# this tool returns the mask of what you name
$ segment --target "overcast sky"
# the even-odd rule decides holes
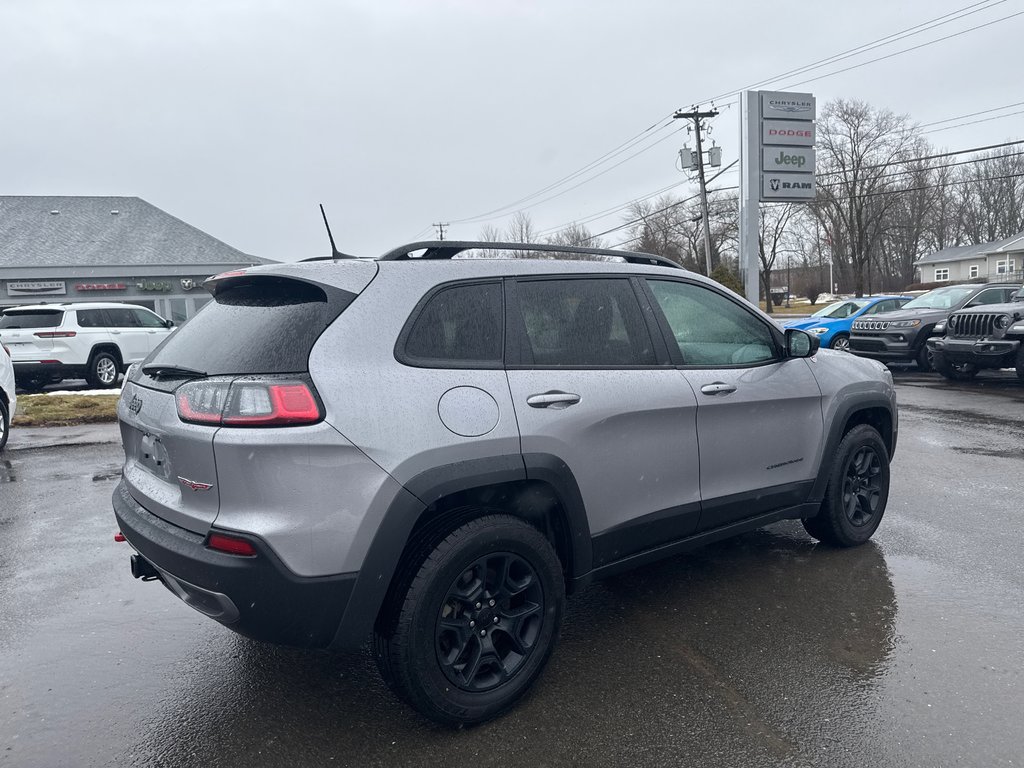
[[[968,6],[972,0],[726,0],[719,2],[564,0],[144,0],[0,0],[0,195],[137,195],[246,252],[286,261],[329,252],[316,204],[325,203],[340,249],[367,256],[433,232],[430,223],[476,216],[524,197],[589,163],[679,109]],[[837,97],[862,99],[929,122],[1024,101],[1021,73],[1024,15],[796,89],[813,91],[820,104]],[[679,133],[589,183],[528,209],[539,229],[560,226],[685,179],[673,166],[684,135]],[[1024,0],[982,3],[982,12],[805,75],[772,82],[776,88],[1023,11]],[[928,135],[939,146],[958,149],[1024,136],[1024,114]],[[723,146],[726,163],[737,155],[738,113],[732,107],[715,120],[712,138]],[[448,236],[476,238],[483,222],[453,224]],[[593,232],[621,223],[621,213],[590,223]],[[669,136],[675,124],[647,140]]]

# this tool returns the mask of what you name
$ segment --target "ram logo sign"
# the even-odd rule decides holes
[[[815,178],[812,174],[794,173],[764,173],[763,178],[762,196],[767,199],[778,200],[802,200],[813,199],[816,194]]]

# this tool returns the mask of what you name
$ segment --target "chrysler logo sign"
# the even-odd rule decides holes
[[[771,109],[792,114],[810,113],[814,107],[813,103],[809,100],[773,99],[768,99],[768,104]]]

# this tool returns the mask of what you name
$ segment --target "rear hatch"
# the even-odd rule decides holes
[[[33,308],[31,309],[9,309],[0,316],[0,340],[10,349],[11,357],[14,362],[31,361],[39,361],[48,358],[54,348],[53,334],[58,333],[65,314],[64,310],[58,308],[48,309]]]
[[[206,283],[215,298],[130,372],[117,408],[125,454],[124,479],[130,494],[145,509],[174,525],[205,535],[216,518],[220,503],[214,440],[221,429],[256,429],[277,424],[259,409],[272,401],[294,406],[296,390],[306,386],[314,402],[313,415],[322,420],[322,408],[308,375],[308,356],[317,339],[376,273],[376,264],[365,264],[353,292],[315,280],[324,270],[300,265],[227,274]],[[300,403],[290,412],[308,419],[299,391]]]

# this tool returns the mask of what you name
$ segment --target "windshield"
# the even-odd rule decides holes
[[[854,299],[839,301],[829,305],[812,314],[812,317],[828,318],[832,319],[845,318],[850,316],[869,304],[871,300],[865,299]]]
[[[941,309],[950,309],[974,291],[977,286],[945,286],[928,292],[912,300],[903,306],[902,309],[924,309],[928,308]]]
[[[0,316],[0,329],[45,328],[58,327],[61,323],[64,314],[62,310],[35,310],[33,311],[8,311]]]

